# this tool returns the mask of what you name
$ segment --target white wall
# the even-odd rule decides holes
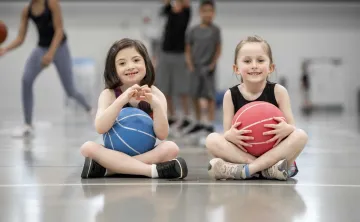
[[[298,3],[244,3],[240,4],[232,3],[223,3],[217,2],[218,9],[216,22],[222,29],[223,51],[219,66],[218,89],[225,89],[235,84],[236,79],[232,74],[232,65],[234,49],[239,40],[249,35],[257,34],[263,37],[271,44],[277,69],[277,77],[284,76],[288,77],[288,86],[295,109],[299,101],[300,60],[305,57],[313,57],[334,56],[343,58],[345,71],[346,85],[338,86],[329,79],[324,79],[324,84],[334,84],[334,88],[339,87],[345,87],[349,101],[344,100],[347,111],[351,113],[355,112],[356,89],[360,86],[359,80],[355,79],[359,76],[358,61],[358,53],[360,49],[360,22],[360,4],[354,4],[346,3],[342,4]],[[159,4],[151,3],[62,3],[65,27],[69,38],[69,43],[73,57],[90,57],[95,59],[97,63],[98,77],[100,82],[106,52],[113,41],[125,37],[141,38],[141,19],[142,11],[138,8],[158,9]],[[1,109],[5,109],[9,112],[20,112],[21,107],[20,98],[20,82],[24,64],[29,53],[35,45],[37,40],[37,34],[32,24],[27,39],[23,46],[17,50],[0,59],[0,100],[3,104]],[[50,67],[42,73],[41,78],[37,79],[35,92],[36,98],[36,106],[35,113],[39,110],[53,112],[57,110],[62,110],[64,94],[54,68]],[[9,37],[6,43],[15,38],[22,4],[16,3],[0,3],[0,19],[6,22],[9,27]],[[197,5],[194,4],[194,13],[192,24],[198,22]],[[4,102],[8,100],[13,102]]]

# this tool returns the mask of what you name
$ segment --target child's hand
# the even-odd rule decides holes
[[[145,85],[141,87],[141,89],[138,94],[137,99],[140,100],[148,102],[151,106],[152,108],[153,109],[160,105],[160,101],[156,95],[152,93],[151,87],[150,89],[148,86],[149,85]]]
[[[275,136],[271,139],[266,142],[269,143],[276,141],[276,142],[274,145],[274,147],[278,145],[283,139],[289,135],[295,130],[294,126],[291,125],[286,123],[284,119],[279,117],[272,118],[278,122],[278,124],[265,124],[264,127],[275,129],[264,133],[262,134],[265,135],[273,135]]]
[[[127,102],[132,98],[136,98],[139,94],[140,89],[141,91],[141,87],[137,84],[134,85],[130,87],[123,93],[124,95],[125,97],[126,95]]]
[[[224,135],[225,139],[226,139],[234,144],[238,147],[245,152],[247,152],[246,148],[244,147],[251,147],[252,145],[245,142],[243,141],[252,140],[255,138],[248,136],[244,136],[243,134],[251,133],[253,131],[249,130],[240,130],[236,129],[241,125],[241,122],[236,122]]]
[[[48,52],[42,57],[41,63],[42,67],[46,67],[50,65],[50,64],[53,60],[54,56],[52,53]]]

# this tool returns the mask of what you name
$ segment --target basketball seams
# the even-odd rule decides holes
[[[152,119],[147,113],[143,112],[138,113],[134,113],[129,112],[130,108],[126,107],[122,109],[124,111],[124,115],[123,115],[119,113],[118,117],[115,120],[115,122],[113,126],[110,130],[110,131],[105,134],[105,136],[104,140],[106,139],[107,140],[109,144],[108,145],[110,149],[116,150],[114,145],[117,143],[123,143],[122,144],[118,144],[124,147],[122,148],[128,149],[135,153],[136,155],[138,154],[142,154],[134,147],[132,147],[132,143],[129,141],[126,142],[126,138],[123,138],[127,133],[134,132],[135,138],[141,137],[141,135],[146,135],[146,137],[150,140],[155,140],[156,142],[156,134],[155,136],[150,132],[146,132],[149,131],[145,128],[146,129],[141,129],[143,124],[142,125],[140,121],[140,124],[134,125],[130,127],[123,125],[126,121],[127,120],[131,121],[132,120],[127,118],[139,118],[146,122],[150,120],[153,121]],[[121,132],[117,131],[121,129],[126,131]],[[139,128],[136,126],[140,126],[140,130],[136,128]],[[135,135],[135,134],[140,133],[142,133],[139,135]],[[123,124],[121,124],[121,121],[123,121]],[[126,132],[129,131],[130,129],[130,132]],[[143,138],[146,140],[148,139]],[[125,153],[127,153],[126,150]],[[148,118],[146,119],[143,118]],[[113,138],[110,137],[115,137]]]
[[[271,120],[276,117],[272,117],[270,118],[264,119],[251,124],[243,128],[240,129],[243,130],[248,129],[248,128],[261,123],[264,122]],[[284,117],[280,116],[277,117],[278,118],[286,119]]]
[[[127,127],[123,125],[118,121],[115,122],[121,127],[125,129],[138,132],[144,134],[153,138],[155,139],[157,138],[152,135],[143,131],[133,128]]]
[[[121,121],[128,118],[138,116],[142,116],[148,118],[152,120],[150,116],[146,114],[131,114],[133,115],[129,115],[124,117],[120,119],[116,119],[116,121]]]
[[[257,145],[266,144],[268,142],[264,141],[266,142],[262,142],[250,143],[249,144],[253,145]]]
[[[110,137],[108,132],[107,134],[110,140],[112,150],[113,149],[114,151],[114,146],[112,141],[111,136]]]
[[[112,129],[113,131],[119,139],[130,149],[134,151],[135,153],[140,154],[142,153],[139,152],[134,149],[122,139],[116,131],[117,130],[114,130],[113,126]]]
[[[268,143],[268,140],[261,136],[263,132],[272,130],[273,129],[265,130],[261,124],[273,123],[273,119],[277,117],[282,119],[286,121],[285,117],[281,114],[275,111],[275,106],[277,109],[279,108],[270,103],[262,101],[256,101],[256,104],[249,104],[242,108],[243,110],[239,111],[234,115],[238,114],[234,119],[233,124],[237,123],[241,118],[244,122],[244,128],[238,127],[239,130],[251,130],[251,129],[255,130],[256,137],[261,137],[257,139],[261,141],[249,141],[247,142],[254,147],[249,149],[249,153],[253,153],[255,155],[261,154],[262,152],[266,152],[272,148],[272,143]],[[254,112],[249,109],[256,107]],[[262,107],[258,107],[258,105],[266,105]],[[263,109],[266,113],[262,114],[261,110],[262,112]],[[246,114],[246,111],[250,111],[250,113]],[[265,110],[270,109],[269,112]]]
[[[265,119],[254,123],[243,128],[242,129],[242,130],[246,129],[250,127],[266,121],[273,119],[274,118],[267,118],[269,119]],[[253,145],[257,145],[266,144],[267,142],[265,141],[263,142],[249,143],[249,144]],[[285,119],[285,118],[280,116],[279,118]]]
[[[236,123],[242,114],[246,111],[256,106],[261,105],[267,105],[267,103],[263,102],[261,103],[259,103],[252,105],[248,107],[239,114],[236,119],[235,122]]]

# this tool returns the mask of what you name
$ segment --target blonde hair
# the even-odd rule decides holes
[[[273,64],[273,60],[271,47],[270,46],[267,41],[256,35],[252,36],[249,36],[245,39],[240,41],[236,47],[235,52],[234,63],[235,65],[238,57],[238,54],[242,47],[247,43],[262,43],[264,46],[264,50],[266,51],[268,58],[269,56],[270,61],[270,65]]]

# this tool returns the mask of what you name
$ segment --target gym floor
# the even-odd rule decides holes
[[[359,221],[360,189],[359,171],[360,167],[359,132],[359,118],[332,114],[319,114],[309,117],[296,116],[298,126],[309,133],[309,143],[297,161],[300,172],[296,177],[285,182],[260,180],[238,181],[212,181],[208,179],[207,172],[208,155],[203,147],[182,146],[180,155],[187,160],[189,171],[188,177],[184,181],[158,180],[143,178],[114,178],[81,180],[80,175],[84,159],[80,156],[79,147],[84,141],[101,139],[94,131],[88,118],[81,114],[68,114],[55,118],[37,114],[50,122],[36,122],[36,137],[32,139],[15,139],[10,137],[10,131],[18,122],[10,120],[18,118],[7,114],[8,120],[0,119],[0,192],[1,200],[0,221],[19,221],[23,222],[42,221],[63,222],[98,221],[154,221],[158,222],[171,221],[212,221],[216,222],[245,221],[304,221],[308,222]]]

